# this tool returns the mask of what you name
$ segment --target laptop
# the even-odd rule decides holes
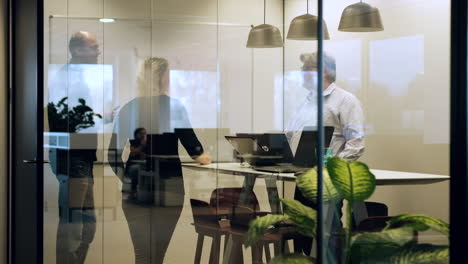
[[[279,163],[292,163],[294,158],[292,153],[287,139],[285,133],[274,133],[256,134],[252,134],[238,133],[237,136],[244,137],[251,137],[255,138],[257,147],[255,152],[256,156],[254,161],[254,165],[259,166],[266,166],[273,165]]]
[[[293,156],[285,135],[283,134],[273,134],[277,136],[272,136],[267,134],[263,135],[252,135],[250,136],[246,134],[228,139],[237,151],[243,156],[249,157],[246,160],[255,170],[276,173],[294,173],[307,170],[314,167],[316,164],[317,131],[316,127],[307,126],[303,129],[295,156]],[[329,147],[335,127],[327,126],[324,129],[325,138],[324,140],[326,149]],[[239,144],[234,144],[231,142],[242,142],[234,138],[243,138],[243,146],[239,148]]]
[[[234,148],[237,152],[239,158],[253,166],[271,166],[280,163],[291,163],[293,160],[293,156],[286,137],[284,134],[249,134],[243,133],[236,136],[224,136],[227,140]]]

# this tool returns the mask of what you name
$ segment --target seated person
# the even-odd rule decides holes
[[[147,133],[145,128],[137,128],[134,132],[134,139],[130,140],[130,151],[129,158],[126,163],[126,174],[127,178],[131,180],[131,192],[134,193],[136,192],[136,188],[138,184],[138,180],[139,172],[146,159]]]

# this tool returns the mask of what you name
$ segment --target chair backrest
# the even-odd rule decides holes
[[[231,221],[231,224],[244,227],[248,227],[249,223],[256,218],[256,214],[255,213],[251,208],[243,206],[238,205],[234,205]]]
[[[382,231],[385,227],[387,223],[387,221],[391,219],[391,217],[389,216],[373,216],[365,219],[359,223],[355,230],[357,232],[375,232]]]
[[[388,206],[382,203],[366,201],[365,203],[365,207],[367,212],[367,217],[381,217],[388,216]],[[356,228],[360,225],[360,223],[356,223],[354,217],[353,218],[353,227]],[[375,225],[373,224],[367,223],[364,225]],[[362,218],[361,222],[364,220]]]
[[[365,204],[368,214],[369,217],[378,216],[388,216],[388,206],[382,203],[365,201]]]
[[[245,202],[241,204],[240,199],[243,188],[217,188],[212,192],[210,200],[210,206],[216,208],[217,208],[218,214],[232,215],[232,211],[234,206],[241,205],[241,206],[249,208],[255,212],[259,211],[259,203],[255,193],[251,192],[248,196]]]
[[[195,225],[196,224],[210,224],[217,223],[217,217],[215,208],[212,208],[207,202],[195,199],[190,199],[190,201]]]

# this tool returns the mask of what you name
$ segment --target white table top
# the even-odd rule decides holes
[[[377,185],[400,185],[423,184],[430,184],[445,181],[450,179],[450,177],[445,175],[424,174],[418,173],[405,172],[371,169],[371,171],[376,177]],[[195,169],[212,170],[219,172],[242,176],[254,176],[264,178],[277,178],[278,180],[291,181],[295,181],[296,178],[293,173],[273,173],[258,171],[251,168],[241,167],[239,163],[214,163],[207,165],[202,165],[195,163],[183,163],[182,166]]]

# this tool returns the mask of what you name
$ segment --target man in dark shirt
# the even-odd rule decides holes
[[[96,229],[96,221],[94,209],[93,184],[93,163],[96,159],[97,138],[96,134],[97,130],[93,122],[82,115],[82,119],[76,124],[71,121],[70,111],[73,107],[83,105],[78,101],[83,98],[86,105],[92,102],[91,94],[83,78],[82,69],[89,65],[96,65],[100,53],[96,36],[89,32],[80,31],[73,34],[69,42],[69,49],[72,57],[69,63],[61,68],[49,82],[49,101],[54,104],[63,98],[68,112],[58,115],[53,114],[53,107],[48,106],[49,132],[57,132],[58,137],[68,140],[68,146],[57,148],[51,148],[50,153],[51,167],[59,182],[59,224],[57,233],[56,254],[56,263],[77,264],[84,263],[90,244],[93,241]],[[78,134],[82,131],[83,127],[87,128],[86,134]],[[92,113],[92,109],[86,113]]]
[[[122,107],[114,121],[114,129],[109,147],[108,158],[111,167],[116,175],[125,183],[126,173],[138,175],[138,182],[136,186],[136,195],[123,195],[122,206],[128,225],[134,249],[136,264],[162,264],[173,233],[175,229],[183,207],[185,193],[181,162],[178,151],[178,142],[180,141],[191,157],[200,164],[210,164],[211,158],[204,151],[191,126],[186,109],[182,103],[169,95],[169,79],[170,73],[168,61],[163,58],[148,58],[142,65],[139,78],[139,88],[148,90],[153,89],[152,96],[138,97],[133,99]],[[122,154],[129,139],[131,147],[130,156],[130,163],[123,163]],[[137,166],[128,168],[135,157],[144,157],[143,163]],[[139,135],[143,128],[146,136]]]

